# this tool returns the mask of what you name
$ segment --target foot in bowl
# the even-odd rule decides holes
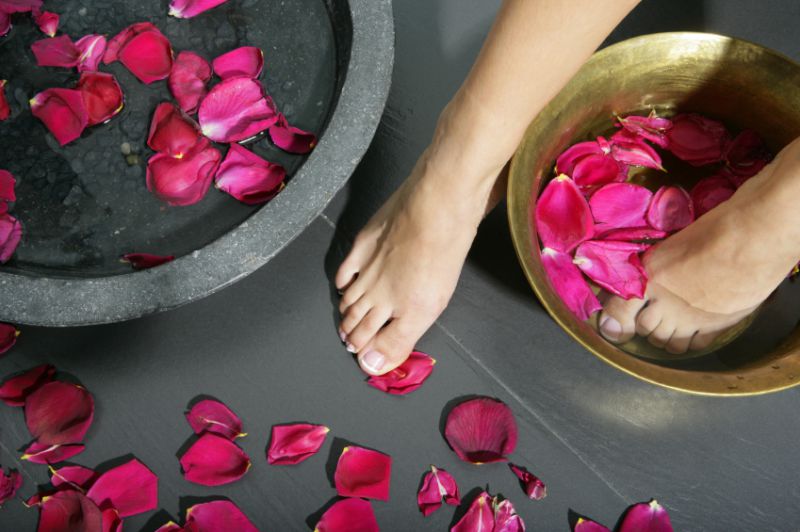
[[[652,248],[643,258],[649,281],[644,299],[623,300],[617,297],[607,297],[599,321],[601,333],[611,341],[621,343],[629,340],[636,334],[647,338],[651,344],[676,354],[707,348],[716,337],[755,310],[777,287],[800,258],[800,217],[796,208],[800,195],[800,138],[785,148],[762,172],[744,184],[732,198],[701,217],[688,227]]]

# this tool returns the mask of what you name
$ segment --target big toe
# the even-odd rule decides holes
[[[376,334],[374,338],[359,354],[358,361],[362,369],[367,373],[373,375],[382,375],[396,368],[406,360],[418,341],[430,325],[420,321],[408,318],[400,317],[394,319]]]
[[[603,310],[598,321],[600,333],[608,340],[615,343],[623,343],[629,341],[636,334],[636,317],[646,302],[641,299],[635,299],[625,300],[617,296],[605,295],[603,303]]]

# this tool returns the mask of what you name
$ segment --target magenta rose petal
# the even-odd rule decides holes
[[[730,142],[726,146],[723,157],[726,163],[726,169],[734,175],[745,180],[759,173],[771,159],[771,155],[762,138],[755,131],[747,129],[743,131],[739,134]]]
[[[469,508],[462,518],[450,529],[450,532],[461,532],[494,531],[495,527],[495,523],[494,512],[492,506],[492,498],[485,490],[475,497],[470,504]]]
[[[80,52],[79,61],[77,66],[78,72],[96,72],[105,53],[107,46],[107,40],[105,36],[96,34],[89,34],[76,41],[75,45]]]
[[[24,407],[25,419],[30,434],[41,444],[45,445],[68,444],[82,441],[92,422],[94,414],[94,401],[91,394],[83,387],[70,383],[55,381],[43,385],[27,397]]]
[[[68,35],[62,35],[54,38],[49,38],[36,41],[31,45],[31,49],[36,59],[38,66],[47,67],[54,67],[73,68],[79,65],[81,55],[81,51],[72,41]]]
[[[274,144],[281,149],[287,152],[297,154],[304,154],[308,153],[316,146],[317,138],[313,133],[302,130],[289,124],[284,115],[279,113],[277,122],[269,128],[269,134]]]
[[[195,204],[203,199],[211,184],[221,159],[221,154],[207,139],[201,138],[193,149],[180,159],[164,153],[157,154],[149,159],[147,169],[147,183],[148,189],[161,199],[174,206],[183,206]]]
[[[723,159],[724,150],[729,140],[729,133],[723,124],[717,121],[695,113],[676,115],[672,120],[672,127],[667,133],[668,144],[667,148],[677,157],[693,166],[702,166],[718,162]]]
[[[19,244],[22,236],[22,227],[18,220],[6,212],[0,213],[0,264],[6,263],[12,256]]]
[[[217,486],[227,484],[240,479],[249,470],[251,463],[247,454],[233,442],[222,436],[211,433],[204,433],[197,440],[183,455],[179,460],[185,477],[188,481],[207,486]]]
[[[238,416],[223,403],[215,400],[207,399],[198,402],[185,414],[187,421],[197,435],[205,432],[209,432],[219,434],[231,440],[246,436],[242,429],[242,422]]]
[[[55,37],[58,29],[60,18],[58,14],[46,11],[40,11],[34,15],[34,20],[41,32],[50,37]]]
[[[10,406],[23,406],[28,395],[29,395],[46,383],[51,381],[55,372],[55,367],[49,364],[42,364],[24,372],[7,378],[0,386],[0,399],[6,404]]]
[[[264,55],[261,49],[253,46],[244,46],[230,51],[214,59],[212,63],[214,73],[223,80],[236,77],[258,78],[262,71],[264,64]]]
[[[293,465],[306,460],[318,452],[330,431],[327,426],[302,423],[282,425],[273,426],[267,456],[268,463],[272,465]]]
[[[170,521],[158,528],[155,532],[194,532],[185,529],[185,528],[172,521]]]
[[[81,466],[65,466],[58,469],[51,469],[51,484],[56,488],[63,486],[69,486],[78,488],[84,492],[89,489],[99,476],[97,472],[89,468]]]
[[[418,506],[422,514],[426,517],[440,508],[443,502],[447,504],[456,506],[460,504],[460,494],[458,486],[454,478],[446,471],[431,465],[430,470],[424,476],[422,485],[418,492],[417,499]]]
[[[123,528],[123,524],[122,519],[116,509],[112,508],[108,508],[102,511],[102,528],[103,532],[122,532]]]
[[[15,345],[20,332],[14,325],[0,322],[0,356],[8,351]]]
[[[200,103],[205,97],[208,91],[207,86],[212,74],[211,66],[204,58],[193,52],[184,51],[179,53],[174,62],[168,81],[169,89],[183,111],[189,114],[195,114]]]
[[[230,148],[215,177],[216,187],[220,190],[229,194],[241,202],[251,205],[262,203],[271,199],[282,190],[287,171],[282,166],[269,162],[247,149],[237,144],[231,144]]]
[[[498,498],[496,496],[492,502],[494,517],[494,527],[493,532],[525,532],[526,528],[522,518],[517,514],[513,505],[510,500],[506,499],[498,502]]]
[[[85,494],[103,510],[110,508],[115,509],[122,518],[153,510],[158,506],[158,479],[155,474],[136,458],[100,475]]]
[[[95,503],[83,494],[77,491],[69,490],[63,490],[41,499],[38,529],[38,532],[104,532],[102,513]]]
[[[339,458],[334,477],[337,494],[347,497],[358,497],[375,499],[389,501],[391,469],[392,460],[390,456],[379,452],[357,446],[349,446],[344,448]]]
[[[211,532],[224,532],[228,531],[247,532],[258,532],[257,528],[233,502],[225,500],[220,500],[195,505],[186,510],[186,531]]]
[[[627,167],[617,162],[611,155],[611,145],[601,136],[595,141],[588,141],[575,144],[562,153],[558,158],[556,164],[556,173],[565,174],[571,177],[582,191],[590,192],[600,186],[617,181],[624,181],[627,176]]]
[[[612,532],[608,528],[590,519],[579,517],[573,529],[573,532]]]
[[[666,148],[668,144],[666,133],[672,126],[671,120],[656,116],[653,111],[648,117],[633,115],[618,118],[621,127],[633,134],[643,139],[650,141],[662,148]]]
[[[594,233],[594,224],[592,214],[589,205],[574,182],[565,175],[561,174],[546,185],[544,190],[538,200],[535,213],[536,229],[544,246],[559,251],[568,252],[575,248],[579,243],[592,237]]]
[[[7,80],[0,79],[0,121],[6,121],[10,116],[11,110],[6,97],[5,88],[7,84]],[[0,24],[2,21],[2,13],[0,13]]]
[[[23,480],[19,472],[12,470],[7,474],[0,468],[0,506],[15,496],[22,484]]]
[[[627,130],[623,129],[612,136],[610,140],[612,157],[618,162],[627,166],[636,166],[650,168],[658,170],[663,170],[662,161],[660,155],[648,144],[643,140]]]
[[[527,496],[532,500],[542,500],[546,495],[546,485],[537,477],[524,468],[511,463],[508,464],[510,468],[520,481]]]
[[[695,219],[691,196],[683,188],[674,186],[664,186],[657,191],[650,204],[646,217],[648,224],[655,229],[670,232],[677,231],[689,225]]]
[[[159,31],[156,26],[149,22],[142,22],[130,25],[121,31],[107,42],[106,50],[103,57],[103,63],[107,65],[119,60],[119,55],[121,51],[133,37],[147,31]]]
[[[344,498],[333,504],[321,517],[314,530],[316,532],[380,532],[370,501],[358,498]]]
[[[273,104],[268,100],[260,83],[248,78],[233,78],[221,82],[212,88],[199,107],[198,116],[203,134],[215,142],[226,143],[238,142],[251,138],[264,131],[277,122],[278,116]]]
[[[643,244],[605,240],[584,242],[577,248],[573,261],[587,276],[604,289],[626,300],[633,298],[643,298],[647,282],[647,277],[638,255],[648,247]]]
[[[75,88],[81,92],[88,115],[88,125],[92,126],[105,123],[121,112],[124,106],[124,98],[122,90],[114,76],[110,74],[97,72],[84,72]]]
[[[725,177],[721,175],[717,175],[702,179],[694,186],[690,192],[695,217],[699,217],[732,197],[736,190],[735,186]]]
[[[595,223],[596,231],[599,232],[614,228],[625,228],[646,226],[645,216],[653,195],[647,188],[631,183],[611,183],[597,190],[588,201]]]
[[[614,229],[598,234],[596,238],[599,240],[606,240],[630,242],[648,242],[662,239],[667,237],[669,233],[665,231],[654,229],[648,226],[642,227]]]
[[[30,102],[32,114],[44,123],[59,143],[63,146],[79,138],[88,124],[89,116],[81,92],[73,89],[51,88],[37,94]]]
[[[627,511],[618,532],[672,532],[673,528],[667,511],[654,499],[647,503],[639,503],[634,505]]]
[[[507,455],[512,453],[516,447],[518,431],[514,416],[510,408],[504,402],[488,397],[480,397],[462,402],[452,409],[448,415],[445,426],[445,437],[449,445],[462,460],[476,464],[505,461]]]
[[[142,82],[148,84],[167,78],[170,74],[173,64],[173,51],[169,41],[152,23],[137,23],[126,28],[108,42],[103,58],[105,65],[118,60]]]
[[[0,10],[9,13],[22,13],[40,11],[44,0],[0,0]]]
[[[591,288],[569,254],[561,252],[548,248],[544,248],[541,253],[542,264],[553,288],[564,303],[580,320],[587,320],[593,313],[602,309],[601,305]]]
[[[150,148],[157,152],[164,153],[176,158],[182,158],[196,146],[201,136],[199,127],[195,121],[172,103],[164,102],[156,107],[151,123],[147,143]]]
[[[16,200],[15,188],[16,186],[16,181],[12,173],[0,169],[0,201],[12,202]]]
[[[71,458],[85,450],[84,444],[58,444],[48,445],[35,442],[27,448],[21,458],[32,463],[41,464],[54,464]]]
[[[418,389],[432,373],[436,360],[424,353],[417,351],[413,351],[405,362],[395,369],[383,375],[369,377],[367,383],[371,386],[392,395],[406,395]]]
[[[123,261],[129,263],[134,270],[141,270],[148,269],[168,263],[174,260],[175,256],[165,256],[143,253],[131,253],[123,255],[122,259]]]
[[[169,15],[178,18],[192,18],[204,12],[214,8],[226,2],[228,0],[171,0],[169,7]]]

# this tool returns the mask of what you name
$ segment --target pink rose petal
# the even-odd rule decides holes
[[[508,464],[512,472],[517,476],[521,483],[527,496],[532,500],[542,500],[546,495],[546,487],[542,481],[537,477],[524,468],[511,463]]]
[[[556,164],[556,173],[565,174],[571,177],[582,191],[589,192],[603,185],[613,182],[624,181],[627,177],[627,167],[614,159],[611,155],[611,145],[601,136],[595,141],[590,141],[578,143],[570,147],[558,157]]]
[[[611,532],[608,528],[596,522],[586,518],[581,517],[577,521],[573,529],[573,532]]]
[[[79,72],[96,72],[105,53],[107,45],[107,39],[104,35],[91,34],[83,37],[74,44],[80,52],[79,61],[77,67]]]
[[[103,57],[103,63],[107,65],[119,60],[119,55],[121,51],[134,36],[147,31],[159,31],[156,26],[149,22],[142,22],[130,25],[124,29],[111,39],[107,43],[106,51]]]
[[[204,432],[209,432],[221,435],[231,440],[246,436],[242,429],[242,422],[238,416],[224,404],[216,400],[206,399],[198,402],[185,414],[188,422],[196,434],[201,434]]]
[[[673,154],[682,160],[694,166],[702,166],[720,161],[723,157],[725,147],[729,139],[729,133],[723,124],[717,121],[695,113],[676,115],[672,120],[672,128],[667,132],[668,148]]]
[[[225,159],[218,169],[215,180],[217,188],[229,194],[241,202],[252,205],[262,203],[271,199],[282,190],[286,172],[282,166],[269,162],[245,148],[237,144],[231,144]]]
[[[171,0],[169,8],[169,15],[178,18],[192,18],[206,11],[214,8],[226,2],[228,0]]]
[[[506,461],[506,455],[511,454],[516,447],[518,430],[514,416],[510,408],[504,402],[488,397],[480,397],[464,401],[451,410],[447,417],[445,428],[445,437],[449,445],[462,460],[476,464]]]
[[[55,37],[59,24],[60,18],[58,14],[46,11],[42,11],[34,14],[34,20],[41,32],[50,37]],[[1,6],[0,10],[2,10]]]
[[[617,295],[626,300],[633,298],[643,298],[647,283],[647,277],[638,255],[648,247],[643,244],[603,240],[601,241],[588,241],[583,243],[577,248],[573,262],[589,277],[597,284],[611,293]]]
[[[84,451],[85,447],[83,444],[57,444],[51,445],[36,443],[32,443],[24,452],[21,459],[38,464],[54,464],[71,458]]]
[[[601,305],[585,279],[569,254],[561,252],[548,248],[544,248],[541,253],[542,264],[554,290],[568,308],[581,320],[587,320],[593,313],[602,309]]]
[[[645,226],[645,227],[614,229],[601,233],[596,238],[600,240],[606,240],[632,242],[648,242],[662,239],[667,237],[669,233],[665,231],[662,231]]]
[[[174,260],[175,256],[164,256],[142,253],[131,253],[123,255],[122,260],[131,264],[131,267],[135,270],[142,270],[151,268],[168,263]]]
[[[672,532],[673,530],[668,513],[654,498],[648,503],[639,503],[634,505],[627,511],[618,532]]]
[[[157,106],[152,119],[147,142],[148,146],[155,151],[167,154],[173,157],[182,158],[196,146],[201,136],[198,124],[172,103],[164,102]]]
[[[309,152],[316,146],[317,138],[314,134],[300,129],[289,124],[284,115],[279,113],[277,122],[269,128],[269,133],[273,143],[281,149],[287,152],[297,154],[305,154]]]
[[[88,115],[88,125],[92,126],[105,123],[121,112],[124,106],[124,99],[122,91],[115,77],[111,74],[96,72],[84,72],[81,77],[76,87],[82,95]]]
[[[272,465],[293,465],[304,461],[317,453],[324,443],[330,430],[327,426],[302,423],[282,425],[273,425],[267,456],[268,463]]]
[[[346,498],[336,502],[324,513],[315,527],[314,532],[379,532],[379,528],[370,502],[359,498]]]
[[[7,378],[0,386],[0,399],[6,404],[10,406],[24,406],[27,396],[46,383],[51,381],[55,372],[55,367],[49,364],[42,364],[24,372]]]
[[[264,55],[261,49],[253,46],[245,46],[230,51],[214,59],[212,63],[214,73],[223,80],[236,77],[258,78],[262,71],[264,64]]]
[[[70,68],[77,67],[80,62],[81,55],[81,51],[72,41],[68,35],[63,35],[53,38],[49,38],[36,41],[31,45],[31,49],[36,59],[38,66],[47,67],[57,67]]]
[[[41,10],[43,0],[0,0],[0,11],[8,13],[21,13],[37,11]]]
[[[666,133],[672,126],[671,120],[656,116],[654,111],[648,117],[633,115],[618,118],[621,127],[641,138],[649,141],[665,149],[668,144]]]
[[[124,65],[143,83],[148,84],[167,78],[170,74],[173,64],[173,52],[169,40],[153,25],[149,23],[137,23],[123,30],[109,42],[102,61],[106,64],[119,60]]]
[[[116,509],[112,508],[108,508],[102,511],[102,526],[103,532],[122,532],[122,520]]]
[[[690,192],[694,212],[697,218],[701,216],[732,197],[736,190],[735,186],[724,176],[718,175],[702,179],[694,186]]]
[[[449,505],[459,506],[460,502],[460,494],[458,486],[454,478],[446,471],[431,465],[430,471],[425,474],[422,485],[418,492],[417,499],[418,506],[423,516],[428,516],[440,508],[443,502]]]
[[[0,79],[0,121],[4,121],[8,119],[11,111],[7,99],[5,92],[5,87],[7,84],[7,80]],[[2,23],[2,13],[0,13],[0,23]],[[3,28],[0,26],[0,30]],[[2,35],[1,31],[0,35]]]
[[[246,140],[264,131],[277,122],[278,116],[273,104],[267,98],[261,85],[256,81],[246,78],[233,78],[221,82],[212,89],[200,105],[198,115],[203,134],[215,142],[228,143]]]
[[[73,89],[51,88],[37,94],[30,102],[32,114],[43,122],[59,143],[63,146],[79,138],[88,124],[89,116],[81,92]]]
[[[627,166],[639,166],[659,170],[663,170],[661,157],[655,150],[642,139],[634,134],[625,129],[623,129],[612,136],[610,140],[612,157],[618,162]]]
[[[506,499],[499,502],[496,496],[492,502],[494,514],[494,527],[493,532],[525,532],[526,528],[522,519],[517,513],[511,501]]]
[[[358,497],[376,499],[385,501],[389,500],[391,470],[392,458],[382,453],[357,446],[349,446],[344,448],[339,458],[334,477],[337,493],[342,496],[349,497]]]
[[[227,484],[241,479],[249,469],[251,465],[248,455],[234,443],[222,436],[211,433],[203,433],[179,460],[183,470],[184,478],[188,481],[207,486],[217,486]]]
[[[0,322],[0,355],[1,355],[7,352],[15,345],[20,332],[14,325]]]
[[[677,231],[689,225],[695,218],[691,197],[683,188],[672,186],[664,186],[657,191],[650,204],[646,217],[648,224],[655,229],[670,232]]]
[[[0,468],[0,506],[15,496],[19,488],[21,487],[23,480],[19,472],[12,470],[7,474]]]
[[[97,479],[100,475],[92,469],[81,466],[65,466],[58,469],[51,469],[51,484],[56,488],[63,487],[70,487],[79,489],[85,493]]]
[[[78,491],[67,490],[57,492],[50,496],[42,498],[39,517],[38,532],[104,532],[102,524],[102,511],[88,498]]]
[[[573,180],[562,174],[548,183],[537,202],[535,215],[536,223],[536,230],[544,246],[560,251],[567,252],[575,248],[579,243],[592,237],[594,230],[594,224],[590,207]]]
[[[8,213],[2,212],[0,215],[0,265],[8,262],[14,253],[20,242],[22,235],[22,227],[18,220]]]
[[[369,377],[367,383],[371,386],[387,393],[395,395],[406,395],[420,388],[425,381],[431,374],[436,363],[435,359],[424,353],[417,351],[413,351],[405,362],[395,369],[383,375]]]
[[[726,168],[731,174],[745,180],[759,173],[772,158],[770,153],[763,140],[754,130],[744,130],[738,135],[726,146],[723,157],[726,163]]]
[[[233,502],[225,500],[220,500],[195,505],[186,510],[186,531],[195,530],[199,532],[224,532],[228,531],[245,532],[258,532],[257,528]]]
[[[157,532],[193,532],[195,531],[188,530],[172,521],[169,521],[154,531]]]
[[[495,527],[494,511],[492,507],[492,498],[485,490],[475,497],[470,504],[468,511],[463,516],[450,530],[450,532],[473,532],[480,531],[493,532]]]
[[[164,153],[159,153],[149,159],[147,170],[147,183],[148,189],[161,199],[174,206],[184,206],[194,204],[202,200],[209,188],[221,160],[221,154],[207,139],[201,138],[195,147],[182,158],[176,158]]]
[[[653,195],[647,188],[631,183],[612,183],[602,187],[593,194],[589,201],[589,205],[595,221],[595,227],[598,232],[614,228],[642,227],[646,225],[645,216]]]
[[[122,518],[152,510],[158,507],[158,477],[138,460],[134,459],[100,475],[90,488],[86,494],[98,507],[104,510],[111,508],[115,509]]]
[[[192,52],[183,51],[179,53],[173,65],[168,81],[169,89],[183,111],[189,114],[196,113],[200,103],[205,97],[207,93],[207,84],[211,77],[212,72],[211,67],[204,58]]]
[[[24,407],[26,425],[31,435],[39,444],[46,445],[67,444],[81,442],[92,422],[94,414],[94,401],[91,394],[83,387],[70,383],[54,381],[43,385],[27,397]]]

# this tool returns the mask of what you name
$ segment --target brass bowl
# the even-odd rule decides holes
[[[607,363],[642,380],[673,389],[696,394],[730,396],[759,394],[781,390],[800,384],[800,331],[797,327],[775,347],[732,365],[665,364],[631,354],[604,340],[588,322],[581,322],[571,313],[551,288],[540,260],[538,240],[533,214],[540,189],[552,177],[555,158],[569,145],[607,131],[615,114],[645,114],[651,110],[668,115],[680,110],[695,111],[720,119],[733,129],[753,128],[761,134],[774,153],[800,135],[800,66],[783,55],[755,44],[719,35],[681,32],[647,35],[618,43],[595,54],[571,81],[530,125],[512,161],[508,189],[508,212],[512,236],[519,260],[533,289],[551,316],[579,343]]]

